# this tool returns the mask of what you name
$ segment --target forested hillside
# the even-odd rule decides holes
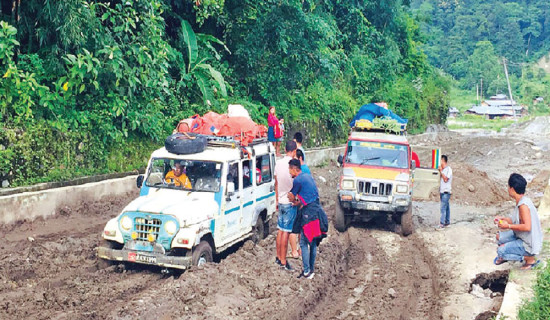
[[[550,97],[549,80],[543,71],[533,66],[535,62],[550,51],[550,1],[542,0],[413,0],[411,5],[415,16],[420,22],[422,32],[426,35],[425,45],[422,47],[432,65],[443,70],[459,80],[460,86],[465,89],[473,89],[483,79],[486,97],[499,92],[507,93],[507,87],[501,58],[506,58],[511,75],[515,94],[527,101],[531,100],[536,96]]]
[[[119,0],[103,1],[2,0],[0,32],[0,127],[0,182],[7,181],[13,186],[102,172],[123,171],[143,166],[150,150],[158,145],[181,118],[211,110],[223,112],[229,103],[242,103],[256,120],[265,123],[268,105],[275,105],[289,126],[310,132],[308,143],[328,144],[340,141],[345,136],[347,123],[360,105],[373,101],[387,101],[392,109],[410,120],[411,131],[422,130],[429,123],[439,123],[445,120],[448,103],[449,81],[430,65],[421,49],[422,36],[408,5],[400,0],[267,0]]]

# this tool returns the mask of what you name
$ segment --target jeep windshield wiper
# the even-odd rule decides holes
[[[368,161],[380,159],[380,157],[374,157],[370,158],[367,158],[362,160],[361,164],[366,164]]]

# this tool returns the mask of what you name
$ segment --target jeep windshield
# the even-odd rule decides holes
[[[408,168],[408,147],[405,145],[379,142],[359,141],[352,141],[354,140],[348,142],[346,158],[346,163],[375,166],[397,168]]]
[[[146,186],[152,187],[173,189],[195,191],[218,192],[220,187],[222,163],[210,161],[188,160],[184,160],[164,158],[154,158],[149,169],[149,174],[145,182]]]

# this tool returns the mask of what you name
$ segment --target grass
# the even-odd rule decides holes
[[[537,280],[534,289],[534,297],[530,300],[525,302],[521,307],[518,314],[518,318],[521,320],[529,320],[550,319],[550,260],[548,260],[545,267],[537,276]]]
[[[473,115],[463,115],[456,118],[451,118],[447,120],[447,124],[449,129],[483,129],[495,131],[500,132],[502,128],[507,127],[516,122],[521,122],[526,121],[530,118],[526,117],[518,118],[518,120],[508,119],[494,119],[490,120],[485,118],[481,116]]]
[[[477,104],[476,97],[470,90],[463,90],[455,87],[451,89],[450,98],[450,103],[452,107],[456,107],[460,112],[463,112],[470,108],[474,105]]]

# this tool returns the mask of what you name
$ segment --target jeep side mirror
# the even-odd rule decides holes
[[[142,175],[138,175],[136,182],[137,188],[141,188],[143,184],[144,178],[144,176]]]
[[[416,160],[411,160],[411,170],[415,170],[416,168]]]
[[[338,154],[337,162],[341,165],[343,165],[343,156],[341,153],[339,156]]]

